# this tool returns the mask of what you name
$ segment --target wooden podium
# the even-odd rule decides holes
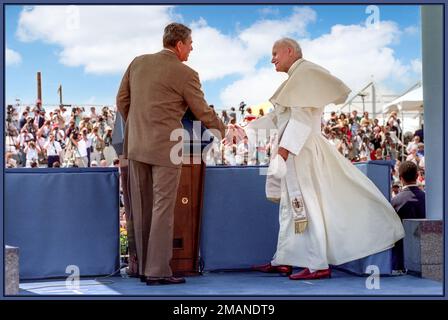
[[[189,141],[185,141],[183,153],[184,158],[175,209],[174,217],[173,256],[171,263],[171,267],[174,275],[179,276],[199,275],[199,244],[204,180],[205,164],[202,160],[202,150],[205,145],[203,143],[200,148],[194,149],[192,145]],[[192,132],[192,120],[184,118],[183,123],[184,127],[187,131]],[[194,153],[193,150],[201,151],[201,153]]]

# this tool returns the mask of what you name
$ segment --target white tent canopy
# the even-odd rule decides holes
[[[392,111],[398,111],[402,112],[413,111],[418,111],[423,112],[423,90],[422,86],[421,86],[407,93],[387,104],[383,105],[383,113],[388,113]]]

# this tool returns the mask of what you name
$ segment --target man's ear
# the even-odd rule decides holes
[[[292,57],[294,55],[294,51],[291,47],[287,47],[288,51],[288,55]]]
[[[176,49],[178,51],[180,51],[180,47],[182,43],[182,41],[180,40],[176,42],[175,50]]]

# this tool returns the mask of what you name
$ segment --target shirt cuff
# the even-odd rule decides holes
[[[279,146],[287,150],[294,155],[298,155],[300,151],[303,147],[311,131],[311,128],[303,123],[298,121],[294,119],[290,119],[285,129],[280,142]]]

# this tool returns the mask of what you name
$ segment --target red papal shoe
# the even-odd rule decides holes
[[[289,275],[289,279],[294,280],[314,280],[318,279],[331,278],[331,269],[319,270],[312,272],[307,268],[305,268],[305,269],[297,273]]]
[[[283,265],[275,266],[271,265],[271,263],[268,263],[266,264],[255,266],[252,267],[252,270],[261,272],[270,273],[280,273],[288,275],[291,275],[292,273],[292,266]]]

